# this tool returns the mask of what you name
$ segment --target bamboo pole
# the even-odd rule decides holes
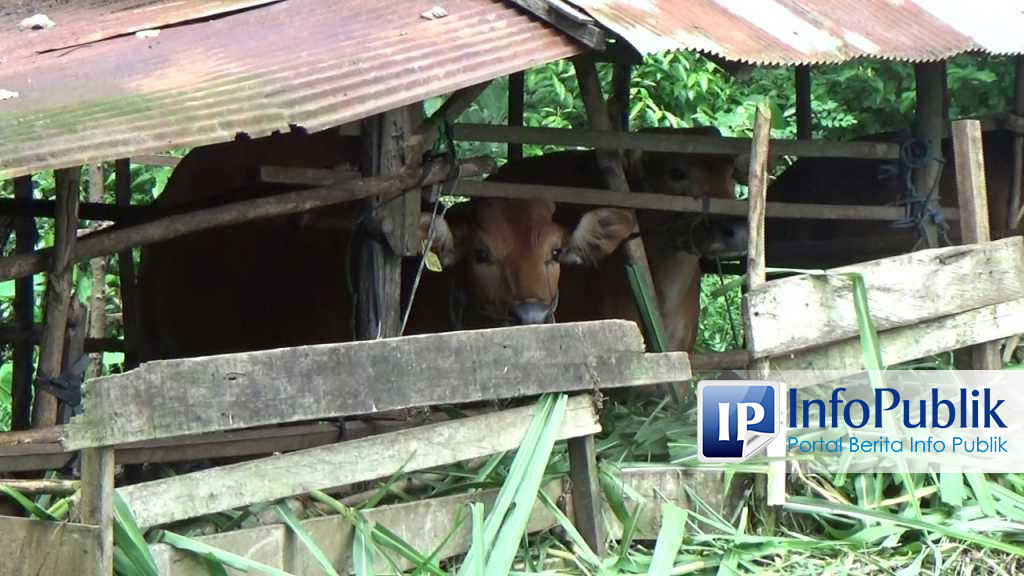
[[[946,95],[946,67],[944,62],[915,63],[915,73],[917,98],[915,124],[915,136],[928,145],[929,157],[942,157],[942,145],[947,115],[945,103]],[[922,198],[928,195],[941,177],[941,164],[929,158],[915,174],[915,185],[918,196]],[[926,217],[924,229],[927,248],[938,247],[938,228],[930,219]],[[938,194],[936,193],[925,209],[930,209],[938,207]]]
[[[76,492],[80,486],[80,482],[76,480],[46,479],[33,479],[29,480],[15,479],[0,479],[0,486],[5,486],[15,490],[24,495],[31,496],[49,494],[59,496],[67,496]]]
[[[36,376],[40,379],[57,377],[61,372],[65,334],[72,287],[73,255],[76,243],[78,221],[77,212],[80,190],[80,167],[57,170],[55,175],[58,204],[55,225],[53,256],[47,282],[46,315],[41,342],[39,368]],[[36,387],[32,428],[45,428],[56,424],[58,415],[58,398]]]
[[[99,257],[90,260],[91,282],[91,288],[88,317],[88,329],[87,334],[89,338],[97,339],[104,338],[106,331],[106,289],[107,257]],[[102,203],[104,194],[104,173],[102,164],[92,164],[90,168],[89,202]],[[102,370],[102,354],[95,357],[86,377],[96,377],[100,375]],[[96,230],[98,226],[94,225],[90,229]]]
[[[416,185],[427,185],[444,181],[448,176],[448,163],[442,159],[433,164],[425,180],[416,169],[398,175],[343,182],[333,185],[233,203],[188,213],[165,217],[143,224],[84,236],[75,245],[70,258],[76,262],[114,253],[125,249],[167,240],[191,233],[280,215],[297,213],[376,195],[393,195]],[[49,250],[40,250],[33,253],[0,259],[0,281],[21,277],[45,270],[53,252]],[[466,177],[478,176],[493,170],[493,161],[488,158],[475,158],[461,162],[461,174]]]

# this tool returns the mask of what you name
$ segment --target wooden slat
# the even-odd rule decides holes
[[[1024,333],[1024,299],[1018,299],[912,325],[879,332],[883,364],[892,365],[1018,334]],[[858,338],[851,339],[795,354],[773,358],[771,377],[780,379],[791,386],[806,386],[828,381],[863,370],[863,354]]]
[[[97,573],[97,567],[100,563],[98,545],[98,528],[79,524],[47,522],[22,518],[0,516],[0,568],[0,575],[12,576],[66,575],[75,574],[92,575]]]
[[[132,508],[140,526],[148,527],[260,502],[271,501],[315,490],[347,485],[386,476],[400,469],[409,472],[453,463],[514,449],[518,446],[530,422],[534,407],[528,406],[500,412],[430,425],[271,457],[120,488],[119,493]],[[600,431],[590,395],[583,395],[570,399],[558,439],[574,438]]]
[[[866,285],[872,319],[880,331],[1024,297],[1024,240],[1017,236],[990,243],[926,250],[830,270],[836,274],[853,271],[862,274]],[[798,276],[770,282],[750,292],[747,297],[750,314],[750,329],[748,333],[755,357],[775,356],[849,338],[858,334],[850,279],[834,276]]]
[[[468,520],[468,504],[475,502],[483,502],[486,511],[491,509],[498,490],[486,490],[469,494],[461,494],[373,508],[362,511],[367,522],[385,527],[419,551],[433,551],[439,548],[438,561],[468,552],[471,541],[471,524]],[[200,541],[295,574],[322,574],[320,565],[312,556],[307,547],[282,525],[277,524],[198,538]],[[302,525],[338,572],[344,574],[351,572],[352,526],[348,521],[336,515],[302,521]],[[208,570],[202,560],[189,552],[175,549],[169,545],[157,544],[150,548],[161,574],[165,576],[207,576]],[[536,503],[526,530],[532,534],[557,526],[557,520],[542,504]],[[548,482],[543,489],[552,501],[558,502],[564,495],[562,480]],[[377,556],[376,573],[389,573],[390,569],[383,558]],[[416,567],[395,554],[398,569],[410,570]]]
[[[691,154],[716,154],[739,155],[747,154],[751,146],[751,139],[684,134],[635,132],[627,133],[575,128],[571,130],[558,128],[520,127],[497,125],[459,123],[453,126],[456,140],[570,146],[626,150],[626,149]],[[887,142],[843,142],[812,140],[771,140],[772,154],[803,157],[827,157],[899,160],[900,144]]]
[[[84,449],[81,453],[81,499],[78,506],[74,511],[76,516],[85,524],[97,526],[97,556],[96,573],[103,576],[114,576],[113,556],[114,548],[114,478],[115,474],[114,457],[114,449],[110,447]]]
[[[543,198],[558,203],[610,206],[698,214],[704,213],[731,216],[746,216],[748,209],[748,201],[716,198],[704,199],[686,196],[677,196],[649,193],[622,193],[593,188],[578,188],[574,187],[464,180],[459,183],[458,194],[473,197],[524,198]],[[902,207],[769,202],[766,205],[766,218],[773,219],[875,220],[885,221],[897,221],[906,217]],[[944,218],[951,221],[959,220],[959,210],[945,207],[942,212]]]
[[[647,385],[686,380],[691,376],[686,353],[642,354],[644,344],[636,324],[620,320],[518,327],[312,346],[189,359],[151,362],[124,374],[95,379],[86,383],[83,413],[66,426],[65,446],[71,449],[290,422],[366,414],[414,407],[534,395],[549,392]]]

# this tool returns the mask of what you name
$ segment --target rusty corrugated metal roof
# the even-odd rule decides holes
[[[0,115],[0,178],[131,155],[229,140],[242,131],[255,138],[297,124],[312,131],[338,125],[524,69],[577,54],[582,49],[556,30],[497,0],[291,0],[279,1],[89,0],[68,5],[58,0],[39,0],[0,6]],[[48,30],[16,32],[19,20],[41,10],[57,24]],[[448,15],[432,20],[420,16],[440,5]],[[135,31],[162,27],[156,38],[139,38]]]
[[[752,64],[802,64],[835,63],[859,57],[872,57],[910,61],[936,61],[964,52],[979,51],[995,54],[1022,54],[1024,50],[1024,3],[1009,0],[642,0],[570,0],[603,25],[615,32],[643,53],[674,49],[696,50]]]

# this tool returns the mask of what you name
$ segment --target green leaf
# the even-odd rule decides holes
[[[319,564],[324,572],[330,576],[338,576],[338,572],[335,570],[330,561],[309,533],[301,524],[287,504],[283,502],[279,502],[275,505],[275,509],[284,521]]]
[[[289,573],[270,566],[221,549],[191,538],[167,531],[160,531],[157,536],[157,541],[167,544],[175,548],[191,552],[201,557],[213,560],[231,568],[245,572],[256,571],[274,576],[294,576]]]
[[[671,573],[676,556],[681,546],[685,530],[687,515],[686,511],[670,503],[664,503],[662,510],[662,523],[656,543],[653,557],[648,572],[648,576],[667,576]]]

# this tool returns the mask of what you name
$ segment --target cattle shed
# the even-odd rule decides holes
[[[16,197],[0,199],[0,247],[14,237],[14,253],[0,260],[0,281],[16,281],[13,319],[0,333],[12,350],[14,432],[0,434],[0,473],[28,475],[77,463],[82,481],[0,480],[34,493],[80,492],[71,524],[0,516],[2,558],[27,558],[1,573],[113,573],[114,495],[126,502],[143,528],[385,477],[397,470],[422,470],[514,450],[527,432],[530,409],[518,408],[419,422],[336,425],[340,418],[564,392],[556,438],[569,440],[570,479],[541,487],[573,519],[587,545],[599,553],[618,529],[597,488],[595,395],[605,388],[676,385],[698,370],[739,369],[753,378],[796,369],[808,377],[864,370],[856,318],[848,308],[855,272],[864,280],[887,365],[969,347],[973,369],[1000,368],[999,341],[1024,332],[1024,246],[1017,234],[1024,163],[1024,62],[1018,56],[1016,105],[999,119],[952,121],[945,116],[945,59],[964,53],[1024,55],[1024,12],[1005,2],[954,3],[937,0],[775,0],[751,3],[720,0],[528,0],[334,1],[324,0],[99,1],[22,0],[0,9],[0,179],[13,179]],[[643,328],[622,320],[512,327],[404,337],[403,269],[422,274],[421,211],[428,204],[436,222],[438,194],[453,192],[473,198],[544,199],[559,203],[741,218],[747,221],[746,350],[705,357],[667,348],[643,237],[635,229],[621,247]],[[340,206],[357,206],[376,234],[359,250],[354,341],[154,361],[138,366],[143,330],[133,250],[213,230]],[[890,140],[837,142],[811,139],[810,88],[813,67],[859,57],[913,62],[918,87],[914,140],[928,154],[941,153],[944,135],[952,135],[957,206],[940,205],[937,194],[891,206],[765,198],[772,157],[901,161],[909,147]],[[628,109],[629,68],[650,51],[698,50],[731,71],[747,66],[793,66],[798,106],[798,140],[770,139],[768,111],[759,109],[752,139],[629,130],[619,111]],[[260,159],[243,176],[274,193],[185,208],[131,204],[131,164],[187,166],[171,149],[226,150],[327,133],[356,144],[347,162],[329,167]],[[851,265],[822,275],[767,280],[773,220],[884,223],[908,219],[924,250]],[[623,150],[744,157],[750,199],[699,198],[631,190]],[[510,160],[521,156],[523,143],[593,148],[605,186],[587,188],[480,181],[496,169],[491,158],[456,158],[452,141],[507,142]],[[572,130],[523,127],[523,71],[572,58],[590,126]],[[446,557],[467,552],[469,533],[446,541],[458,509],[473,501],[494,503],[493,491],[371,510],[372,519],[426,550],[444,543]],[[72,292],[75,264],[118,256],[125,338],[113,339],[89,330],[90,316]],[[206,541],[295,574],[316,570],[317,563],[279,523],[210,537]],[[982,130],[1009,131],[1013,149],[1002,221],[989,222]],[[685,484],[715,483],[709,472],[635,470],[621,479],[637,493],[687,503]],[[114,466],[234,457],[236,464],[115,488]],[[491,81],[509,75],[509,126],[457,123]],[[302,521],[339,570],[348,570],[353,526],[339,516]],[[84,352],[125,351],[131,371],[76,383]],[[152,547],[162,574],[204,573],[200,561],[160,543]],[[938,163],[923,162],[908,175],[917,190],[933,190],[942,174]],[[785,501],[785,462],[776,462],[769,477],[768,503]],[[114,162],[117,203],[102,203],[102,162]],[[37,199],[31,175],[53,171],[56,199]],[[54,220],[54,246],[37,249],[36,217]],[[612,93],[606,102],[596,71],[599,61],[615,65]],[[532,532],[556,526],[552,510],[538,506],[528,524]],[[36,325],[35,278],[45,273],[47,288],[42,325]],[[91,166],[100,191],[81,202],[81,167]],[[957,223],[961,245],[942,247],[941,221]],[[649,539],[658,533],[653,509],[635,527]],[[423,101],[448,95],[436,112],[424,117]],[[438,520],[436,530],[421,530],[423,514]],[[444,142],[449,154],[426,155]]]

